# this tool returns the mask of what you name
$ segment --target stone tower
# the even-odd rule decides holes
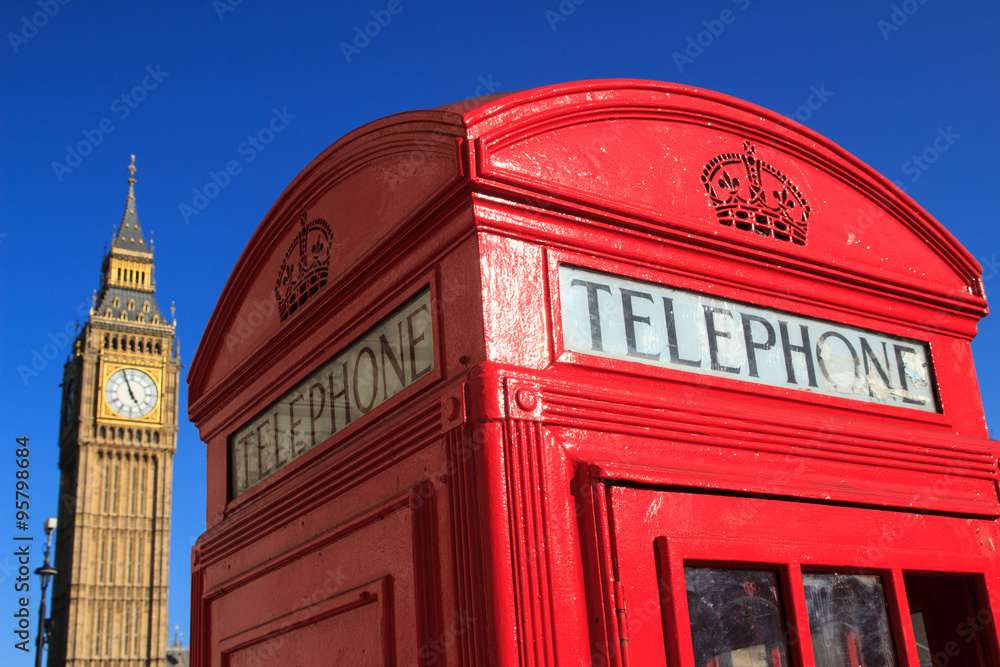
[[[129,170],[127,201],[123,217],[102,267],[102,277],[86,324],[82,327],[64,371],[59,464],[61,475],[52,620],[49,667],[108,664],[126,667],[164,666],[168,639],[167,600],[172,461],[176,446],[180,358],[175,342],[175,322],[162,314],[155,297],[153,249],[146,243],[136,210],[134,155]]]

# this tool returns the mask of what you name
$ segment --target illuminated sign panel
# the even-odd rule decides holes
[[[434,369],[434,346],[429,287],[422,292],[357,339],[232,435],[229,439],[231,497],[237,496],[290,463],[350,424],[356,421]]]
[[[930,412],[939,411],[931,380],[932,370],[926,343],[916,340],[898,338],[828,321],[813,319],[607,274],[561,265],[559,271],[564,347],[568,351],[722,377],[881,404],[895,405]]]

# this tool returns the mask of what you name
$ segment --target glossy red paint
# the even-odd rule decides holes
[[[219,301],[189,373],[189,411],[208,447],[208,528],[192,552],[192,655],[194,665],[322,664],[513,665],[696,665],[684,568],[706,567],[774,572],[783,606],[785,652],[768,646],[770,659],[816,665],[804,575],[857,572],[881,582],[897,665],[919,665],[908,589],[921,599],[951,582],[966,591],[950,607],[980,615],[961,664],[999,664],[994,618],[1000,611],[997,445],[988,440],[969,344],[987,310],[978,263],[944,228],[891,183],[829,141],[779,115],[722,95],[665,83],[618,80],[572,83],[388,117],[354,131],[320,154],[287,188],[252,236]],[[685,365],[683,345],[648,350],[652,310],[623,315],[627,354],[604,353],[593,325],[563,319],[570,305],[560,279],[569,269],[648,288],[620,288],[623,309],[653,303],[653,290],[694,293],[724,304],[704,317],[732,322],[740,308],[816,322],[840,336],[884,336],[881,351],[854,355],[854,377],[868,393],[822,393],[805,380],[813,355],[783,340],[788,380],[763,383],[744,364]],[[372,330],[384,337],[368,349],[371,368],[380,354],[384,400],[319,443],[301,435],[321,411],[319,389],[286,410],[299,429],[284,452],[289,463],[236,496],[232,492],[231,437],[308,377]],[[734,325],[707,334],[706,355],[745,342],[746,354],[778,352],[774,324],[739,339]],[[434,367],[389,396],[386,378],[403,372],[407,335]],[[405,335],[399,309],[429,287],[431,328]],[[357,404],[374,405],[377,388],[361,388],[358,354],[351,388],[328,381],[323,397],[354,390]],[[274,290],[301,289],[297,308],[282,319]],[[319,218],[329,225],[330,238],[302,241],[305,225]],[[924,343],[934,369],[923,376],[910,354]],[[589,332],[591,349],[572,343],[569,328]],[[604,287],[594,287],[598,329],[602,321]],[[910,393],[926,377],[929,398]],[[852,630],[845,656],[860,650]]]

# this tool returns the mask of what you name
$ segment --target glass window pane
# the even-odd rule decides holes
[[[804,573],[803,580],[816,667],[891,667],[896,664],[881,577],[872,575],[847,575],[832,573]]]
[[[913,629],[918,658],[921,667],[931,667],[932,661],[928,641],[927,634],[922,611],[911,612],[911,623]]]
[[[974,578],[957,575],[904,574],[904,584],[909,604],[918,656],[922,667],[947,665],[947,667],[983,667],[986,663],[986,644],[994,620],[988,606],[977,603],[976,584]]]
[[[777,572],[699,567],[685,567],[685,579],[695,661],[698,667],[787,667],[788,663],[779,581]]]

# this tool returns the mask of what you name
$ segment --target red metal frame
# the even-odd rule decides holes
[[[969,344],[986,307],[978,263],[938,223],[892,184],[822,137],[776,114],[718,94],[669,84],[625,80],[564,84],[383,119],[351,133],[323,152],[292,182],[256,230],[224,290],[189,373],[190,413],[208,447],[208,528],[192,552],[192,657],[194,665],[239,665],[262,647],[275,648],[278,662],[325,661],[363,645],[377,664],[460,665],[693,665],[683,563],[764,565],[781,573],[786,612],[796,639],[788,658],[797,667],[813,665],[801,572],[820,567],[882,575],[900,664],[917,667],[903,577],[915,572],[959,573],[971,578],[992,616],[1000,611],[998,448],[988,439]],[[927,344],[938,413],[829,395],[567,350],[559,272],[564,265]],[[258,414],[426,286],[433,303],[434,371],[235,499],[227,485],[229,438]],[[700,175],[720,159],[766,161],[809,209],[805,245],[737,227],[738,218],[719,216]],[[319,287],[283,321],[274,305],[276,279],[308,220],[327,223],[332,257]],[[989,664],[1000,664],[993,625],[981,631]],[[778,205],[770,205],[758,230],[779,230]],[[779,192],[740,205],[745,213]]]

